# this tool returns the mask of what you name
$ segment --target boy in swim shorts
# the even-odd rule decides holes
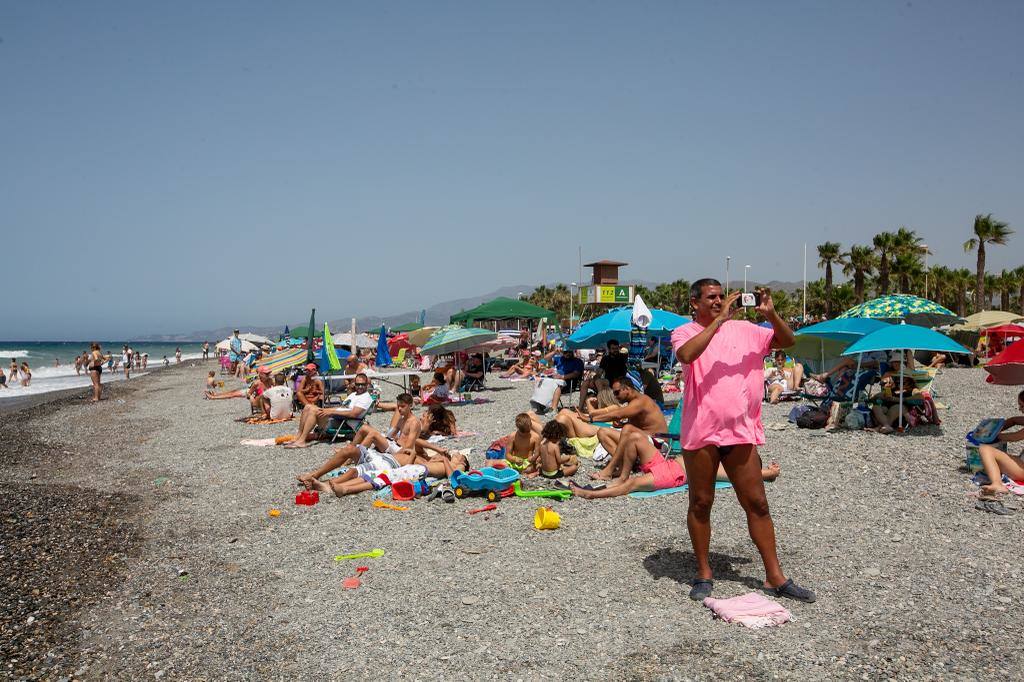
[[[486,456],[489,464],[502,461],[517,471],[524,471],[529,465],[530,459],[540,440],[538,433],[534,431],[534,423],[530,414],[520,412],[515,419],[515,425],[516,431],[498,440],[488,450]]]
[[[535,448],[530,460],[530,466],[524,471],[525,476],[535,476],[539,473],[541,477],[551,479],[573,476],[579,468],[579,461],[576,455],[563,455],[561,447],[566,435],[565,426],[558,421],[552,420],[543,426],[540,441]]]
[[[332,480],[324,483],[314,478],[311,482],[311,488],[324,493],[333,492],[337,497],[373,490],[378,490],[396,481],[416,480],[430,476],[440,478],[449,478],[455,470],[466,471],[469,467],[468,459],[462,453],[454,453],[450,460],[442,456],[437,457],[425,464],[414,464],[389,468],[371,473],[367,473],[346,481]]]

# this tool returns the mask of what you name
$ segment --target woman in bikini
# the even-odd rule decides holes
[[[22,378],[21,379],[21,385],[24,387],[28,387],[30,384],[32,374],[29,366],[27,361],[22,361],[20,369]]]
[[[98,402],[101,398],[101,376],[104,360],[99,343],[92,342],[88,362],[88,369],[93,389],[93,397],[91,402]]]

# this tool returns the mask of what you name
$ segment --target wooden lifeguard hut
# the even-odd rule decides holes
[[[592,268],[592,283],[588,286],[582,286],[579,291],[579,303],[585,312],[580,317],[591,317],[595,314],[601,314],[609,308],[619,306],[632,304],[635,296],[635,289],[634,285],[619,284],[619,268],[629,265],[624,262],[608,260],[600,260],[583,265]]]

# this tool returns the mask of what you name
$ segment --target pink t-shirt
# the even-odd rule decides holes
[[[695,450],[709,444],[721,446],[764,443],[764,431],[761,419],[761,408],[764,387],[763,359],[770,351],[774,330],[743,321],[729,320],[720,327],[702,354],[692,364],[683,364],[684,388],[681,428],[681,447],[686,450]],[[674,329],[671,339],[674,354],[690,339],[705,329],[694,321]]]

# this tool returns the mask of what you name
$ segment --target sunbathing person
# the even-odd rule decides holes
[[[324,493],[333,492],[337,497],[373,490],[379,490],[398,481],[414,481],[423,479],[429,476],[437,478],[448,478],[456,471],[466,471],[469,467],[468,459],[462,453],[456,453],[450,459],[446,457],[437,457],[424,464],[410,464],[389,468],[373,473],[367,473],[345,481],[333,479],[325,483],[315,479],[311,482],[312,488]]]
[[[346,359],[343,369],[343,374],[350,375],[356,375],[367,372],[369,368],[367,364],[361,360],[359,356],[350,354]],[[355,376],[345,380],[344,383],[345,390],[350,391],[354,389]]]
[[[945,354],[937,351],[932,357],[927,367],[935,369],[943,369],[949,360],[948,356]]]
[[[624,404],[595,410],[586,415],[577,408],[561,410],[555,419],[564,425],[569,437],[590,437],[597,436],[603,446],[609,453],[614,455],[619,438],[631,428],[641,431],[647,436],[667,432],[667,424],[664,413],[655,401],[637,390],[628,378],[620,377],[611,381],[611,388],[615,398]],[[603,428],[593,425],[594,421],[607,421],[624,424],[623,432],[611,428]]]
[[[508,379],[514,377],[525,378],[529,378],[535,375],[538,370],[538,364],[536,359],[533,354],[524,356],[518,363],[513,365],[504,373],[499,376],[502,378]]]
[[[356,432],[351,443],[338,448],[326,462],[316,469],[299,475],[298,480],[310,489],[312,480],[317,479],[329,472],[349,464],[364,464],[375,459],[385,461],[390,466],[413,463],[416,456],[414,450],[422,428],[421,421],[412,413],[413,403],[411,396],[403,393],[396,398],[397,408],[392,418],[390,427],[387,434],[383,434],[366,423]],[[353,478],[358,472],[351,468],[351,475],[342,474],[344,481]],[[404,450],[410,451],[400,458],[396,457]]]
[[[204,395],[205,399],[214,400],[240,398],[247,398],[252,405],[264,391],[272,386],[268,374],[260,374],[251,382],[247,388],[217,393],[210,390],[205,391]]]
[[[784,392],[798,392],[803,382],[804,368],[802,364],[795,362],[793,367],[787,369],[785,351],[779,350],[775,352],[773,366],[766,379],[770,404],[777,404]]]
[[[1016,456],[1009,454],[990,444],[979,445],[979,454],[985,472],[991,483],[982,486],[982,491],[990,495],[999,495],[1009,492],[1006,486],[1002,481],[1002,474],[1006,474],[1011,479],[1015,481],[1024,481],[1024,452]],[[1010,443],[1024,441],[1024,429],[1007,432],[1008,427],[1024,427],[1024,416],[1015,416],[1007,418],[997,437],[998,442]],[[1018,410],[1024,414],[1024,390],[1018,394]]]
[[[600,489],[579,486],[573,482],[568,483],[569,487],[577,496],[587,499],[614,497],[628,494],[637,491],[651,491],[677,487],[686,484],[686,475],[684,467],[680,460],[675,458],[666,459],[658,448],[646,439],[630,439],[620,444],[621,456],[621,465],[619,474],[607,487]],[[776,462],[772,462],[769,467],[760,469],[763,481],[774,481],[782,471]],[[715,479],[722,481],[729,480],[724,468],[720,463]],[[640,473],[634,476],[630,474],[636,464]]]
[[[583,406],[583,411],[588,414],[594,410],[620,405],[611,389],[608,380],[601,378],[594,380],[594,390],[596,390],[596,395],[587,397]]]
[[[536,445],[534,451],[529,460],[529,464],[522,474],[527,477],[539,475],[544,478],[555,479],[574,475],[580,466],[578,456],[562,454],[562,443],[566,435],[565,427],[557,421],[553,420],[545,424],[542,428],[540,440]]]
[[[358,374],[353,384],[355,392],[348,397],[341,407],[335,408],[321,408],[313,404],[308,404],[304,407],[300,416],[298,432],[294,440],[283,447],[290,448],[299,448],[308,447],[313,444],[308,439],[314,427],[318,426],[322,429],[331,417],[339,417],[347,419],[352,427],[352,420],[357,420],[363,417],[373,404],[373,397],[368,393],[369,381],[365,374]]]
[[[446,403],[451,401],[450,390],[445,373],[441,371],[436,371],[433,375],[433,380],[422,388],[421,393],[422,397],[421,401],[423,405],[433,405]]]
[[[318,368],[315,363],[308,363],[304,368],[304,373],[299,379],[296,385],[295,395],[299,408],[302,409],[309,405],[318,406],[322,405],[324,396],[324,383],[317,377]]]

